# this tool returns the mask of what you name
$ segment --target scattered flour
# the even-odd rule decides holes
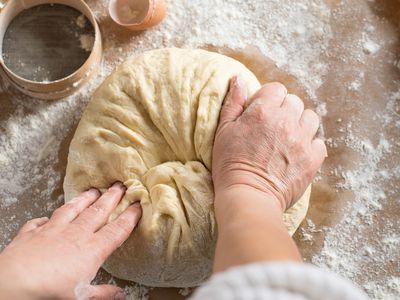
[[[343,182],[337,188],[351,190],[354,194],[354,200],[343,209],[341,221],[332,228],[321,228],[325,234],[325,239],[320,253],[312,257],[312,262],[317,265],[328,268],[356,282],[360,272],[363,272],[364,281],[358,282],[373,299],[397,299],[400,294],[399,284],[400,276],[399,272],[400,268],[400,237],[398,233],[399,223],[398,219],[378,220],[377,215],[382,209],[384,205],[388,205],[388,199],[397,198],[397,206],[400,199],[394,194],[396,187],[389,191],[385,183],[390,180],[399,182],[400,178],[400,173],[393,169],[392,163],[387,161],[387,157],[392,154],[395,149],[392,142],[386,138],[382,131],[379,135],[375,143],[368,138],[354,132],[351,122],[346,127],[344,141],[346,146],[358,153],[362,158],[356,163],[357,167],[345,170],[340,166],[331,171],[333,175],[343,178]],[[396,116],[394,106],[400,99],[400,94],[392,93],[386,99],[387,103],[385,111],[379,113],[377,120],[382,124],[382,128],[389,125]],[[313,241],[312,233],[316,227],[303,229],[302,234],[305,241]],[[387,273],[389,269],[395,270],[396,276],[391,276]]]
[[[149,299],[149,293],[151,289],[148,288],[144,286],[136,284],[137,285],[129,286],[125,287],[125,292],[127,296],[126,300],[136,300],[140,299],[141,300],[145,300]]]
[[[318,104],[316,108],[316,113],[321,117],[322,117],[326,116],[328,112],[327,109],[326,103],[322,102],[323,103]]]
[[[365,53],[366,54],[370,54],[372,55],[379,51],[381,47],[379,44],[371,40],[367,37],[364,37],[363,42],[363,50]]]
[[[183,288],[179,290],[179,294],[183,296],[185,296],[185,297],[190,295],[192,291],[192,288]]]
[[[280,68],[292,75],[301,83],[312,98],[321,116],[329,117],[329,103],[317,98],[317,91],[324,83],[330,67],[328,63],[323,63],[328,55],[334,55],[335,48],[331,44],[334,32],[330,20],[340,14],[340,10],[353,5],[342,0],[335,11],[322,0],[303,0],[288,2],[277,0],[229,0],[225,1],[205,0],[176,0],[167,2],[169,12],[162,24],[150,30],[133,35],[122,43],[113,31],[116,27],[103,25],[109,22],[107,12],[108,0],[91,1],[87,3],[94,11],[101,25],[104,43],[104,60],[95,77],[78,92],[62,100],[49,102],[33,100],[15,93],[12,100],[15,110],[10,111],[6,119],[0,122],[0,227],[5,236],[0,241],[0,249],[5,247],[21,224],[31,218],[49,214],[63,202],[62,192],[56,190],[60,187],[65,171],[59,166],[66,163],[60,160],[60,150],[67,147],[68,137],[73,131],[93,91],[115,66],[130,56],[150,49],[173,46],[191,48],[211,46],[238,49],[251,45],[257,47]],[[340,190],[352,190],[355,199],[343,209],[343,217],[333,228],[319,227],[309,219],[301,232],[306,243],[313,243],[316,235],[325,234],[325,239],[321,251],[313,256],[312,263],[328,268],[357,282],[358,273],[367,272],[366,279],[359,283],[373,299],[395,299],[399,289],[399,276],[385,274],[388,263],[392,269],[399,270],[399,220],[385,220],[379,224],[376,215],[393,195],[384,188],[384,181],[400,178],[400,167],[395,167],[387,161],[387,156],[398,153],[400,143],[391,140],[382,132],[376,140],[355,132],[351,121],[338,118],[336,122],[339,137],[329,137],[326,141],[330,148],[347,147],[360,155],[360,162],[350,167],[337,165],[329,175],[342,178],[343,182],[336,187]],[[373,26],[366,24],[365,32],[349,44],[360,63],[379,55],[384,44],[378,39]],[[400,129],[399,111],[400,91],[388,95],[385,110],[375,113],[383,128],[394,124]],[[353,92],[362,90],[365,79],[358,71],[350,80],[342,80],[345,87]],[[131,299],[148,299],[148,289],[136,285],[125,288]],[[80,36],[81,47],[90,52],[93,45],[93,36]],[[33,202],[33,210],[17,211],[18,204],[27,207],[28,201],[20,199],[28,199]],[[84,17],[78,17],[76,24],[83,29],[86,21]],[[2,90],[9,90],[9,86],[1,86]],[[399,60],[393,64],[400,68]],[[378,225],[381,231],[373,231]],[[344,61],[350,58],[340,57]]]

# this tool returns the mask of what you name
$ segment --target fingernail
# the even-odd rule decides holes
[[[227,93],[225,97],[224,102],[225,102],[232,97],[233,93],[234,87],[236,84],[236,78],[237,78],[235,75],[234,78],[233,76],[229,82],[229,85]]]
[[[288,91],[286,87],[286,86],[279,82],[276,82],[276,84],[277,84],[279,88],[277,89],[279,92],[278,94],[284,97],[287,95],[288,95]]]
[[[111,186],[114,187],[126,188],[122,182],[118,181],[117,181]]]
[[[113,299],[116,300],[125,300],[126,298],[126,296],[123,290],[122,290],[120,291],[119,291],[115,294]]]
[[[99,190],[98,190],[95,188],[90,188],[87,192],[91,194],[93,196],[99,196],[100,194]]]
[[[242,81],[240,77],[239,76],[235,76],[234,81],[235,86],[239,88],[242,86]]]
[[[136,202],[131,205],[139,208],[141,207],[140,202]]]
[[[242,79],[241,77],[237,76],[236,77],[236,88],[241,92],[242,96],[242,97],[247,98],[248,94],[248,91],[245,83]]]

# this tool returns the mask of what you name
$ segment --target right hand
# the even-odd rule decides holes
[[[273,197],[283,212],[298,200],[312,180],[327,154],[325,144],[321,139],[315,138],[319,125],[319,118],[313,111],[308,109],[304,110],[304,105],[301,99],[294,95],[288,94],[286,89],[281,83],[270,83],[263,86],[250,100],[250,104],[246,108],[247,96],[246,86],[235,76],[231,81],[229,90],[221,110],[220,119],[214,141],[212,170],[215,193],[218,194],[233,188],[245,186],[265,194],[269,198]]]

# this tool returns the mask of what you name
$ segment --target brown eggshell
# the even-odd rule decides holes
[[[121,14],[121,9],[124,2],[127,3],[127,0],[111,0],[109,4],[109,13],[111,18],[118,24],[127,28],[131,30],[144,30],[156,25],[160,23],[163,19],[165,15],[166,11],[166,7],[165,0],[148,0],[147,10],[142,18],[136,22],[127,22]]]

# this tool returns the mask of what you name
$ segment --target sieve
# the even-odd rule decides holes
[[[83,0],[8,0],[0,3],[0,74],[17,89],[23,93],[32,97],[49,100],[63,98],[75,92],[89,80],[101,63],[102,53],[102,46],[100,30],[93,13]],[[13,34],[13,28],[19,29],[25,34]],[[51,19],[50,26],[46,27],[46,18]],[[74,32],[70,30],[75,27],[80,30]],[[78,31],[90,33],[79,35]],[[57,34],[66,34],[66,38]],[[49,36],[43,38],[48,32]]]

